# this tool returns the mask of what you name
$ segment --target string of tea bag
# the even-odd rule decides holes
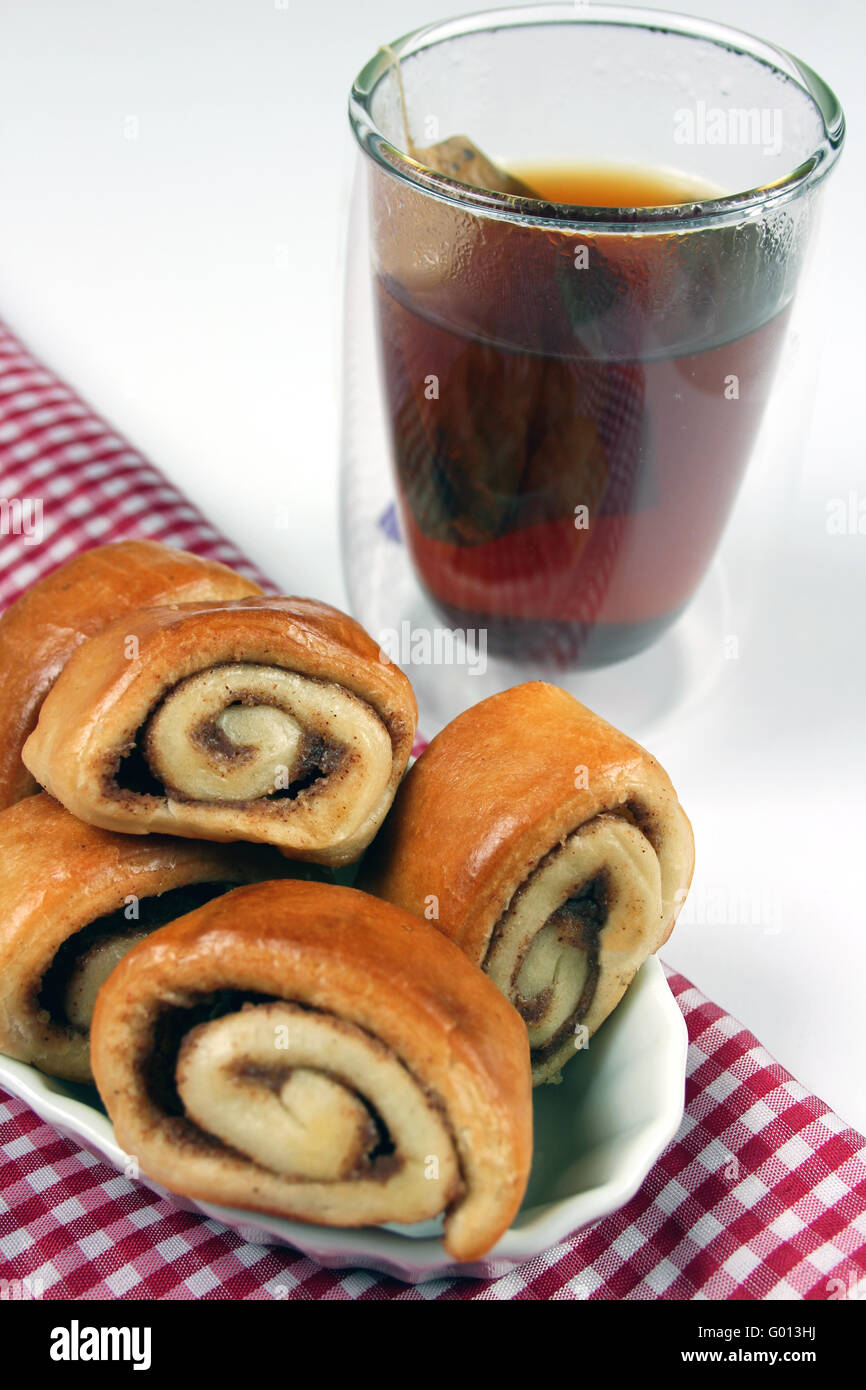
[[[387,54],[395,68],[407,151],[411,157],[431,169],[473,187],[521,197],[540,197],[527,184],[503,170],[487,157],[470,138],[464,135],[451,136],[428,147],[418,147],[413,140],[409,128],[408,113],[400,58],[389,45],[383,45],[381,51]]]

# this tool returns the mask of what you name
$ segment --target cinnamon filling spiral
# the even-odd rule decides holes
[[[171,889],[159,897],[142,899],[137,905],[135,917],[127,917],[127,909],[120,908],[82,927],[63,942],[36,983],[32,1012],[42,1020],[41,1029],[49,1049],[53,1041],[64,1054],[71,1044],[81,1053],[81,1065],[86,1066],[87,1039],[98,992],[116,966],[133,947],[161,926],[234,887],[233,883],[203,883]]]
[[[621,997],[646,954],[663,918],[661,864],[650,840],[625,814],[603,813],[586,823],[542,859],[514,896],[494,929],[483,968],[524,1017],[528,1027],[535,1082],[554,1079],[566,1058],[581,1042],[576,1030],[580,1024],[591,1034],[607,1014],[610,995]]]
[[[323,1012],[280,1000],[244,1004],[241,1009],[204,1021],[181,1033],[173,1074],[182,1119],[204,1143],[244,1156],[264,1176],[305,1184],[304,1207],[335,1222],[343,1211],[353,1222],[393,1220],[411,1222],[436,1217],[461,1193],[462,1181],[455,1143],[440,1106],[387,1046],[359,1026]],[[171,1070],[171,1049],[157,1049],[153,1062]]]
[[[323,788],[332,785],[353,824],[361,824],[381,801],[392,773],[392,746],[388,729],[370,706],[346,689],[274,666],[239,663],[216,666],[189,676],[168,692],[145,726],[142,749],[147,771],[162,791],[178,801],[241,805],[261,800],[292,801],[292,812],[312,828],[333,813],[320,805]]]
[[[62,1014],[74,1030],[85,1035],[89,1032],[97,995],[114,968],[133,946],[144,939],[149,933],[146,927],[107,936],[95,942],[75,960],[62,993]]]

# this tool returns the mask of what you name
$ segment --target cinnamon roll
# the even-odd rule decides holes
[[[407,910],[427,916],[487,973],[525,1019],[531,1045],[534,1083],[558,1080],[562,1067],[615,1008],[642,962],[667,940],[690,883],[694,858],[692,830],[667,774],[645,750],[557,687],[534,681],[493,696],[460,715],[433,740],[406,777],[382,833],[364,863],[360,885]]]
[[[389,806],[411,751],[418,709],[408,681],[398,668],[380,660],[378,647],[357,623],[335,609],[308,599],[259,597],[237,601],[148,608],[109,626],[73,654],[45,702],[22,756],[34,776],[77,817],[101,827],[133,834],[160,832],[206,839],[262,841],[278,846],[287,856],[328,864],[351,863],[374,835]]]
[[[241,849],[156,837],[145,840],[116,835],[80,823],[45,793],[29,797],[0,815],[0,1051],[50,1074],[77,1082],[90,1082],[89,1031],[96,995],[125,952],[160,926],[240,884],[285,872],[285,861],[273,851],[246,847]]]
[[[522,1021],[487,978],[430,925],[353,889],[283,880],[239,889],[166,926],[130,951],[100,991],[92,1027],[93,1072],[119,1142],[149,1176],[179,1194],[330,1226],[422,1221],[444,1213],[444,1245],[457,1260],[477,1259],[506,1231],[525,1191],[531,1156],[531,1093],[528,1045]]]
[[[0,616],[0,810],[39,789],[20,759],[23,746],[36,723],[41,704],[71,654],[95,632],[136,608],[159,603],[240,598],[262,592],[257,585],[218,563],[146,539],[116,543],[85,551],[34,584]]]

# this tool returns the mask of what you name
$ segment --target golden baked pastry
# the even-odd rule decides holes
[[[242,888],[213,901],[155,933],[129,952],[100,991],[92,1027],[93,1070],[119,1142],[154,1180],[185,1196],[283,1215],[307,1223],[354,1227],[391,1221],[416,1222],[444,1214],[444,1245],[458,1261],[483,1255],[508,1227],[522,1200],[531,1160],[531,1089],[528,1045],[523,1022],[491,982],[437,931],[401,910],[349,888],[284,880]]]
[[[364,862],[360,885],[405,909],[428,917],[489,975],[525,1018],[531,1040],[534,1082],[557,1080],[561,1069],[616,1006],[642,962],[667,940],[690,883],[694,859],[693,833],[668,776],[651,755],[557,686],[531,681],[485,700],[453,720],[430,744],[406,777],[381,835]]]
[[[158,927],[228,889],[285,871],[286,863],[277,853],[256,847],[229,847],[156,837],[145,840],[113,834],[82,824],[45,793],[27,798],[0,814],[0,1051],[53,1075],[77,1082],[90,1082],[89,1029],[96,994],[118,961],[136,943]]]
[[[327,605],[303,598],[257,597],[231,602],[148,607],[109,626],[75,651],[43,704],[37,727],[25,745],[24,761],[37,780],[82,821],[130,834],[158,832],[205,839],[259,841],[274,844],[290,857],[339,865],[355,860],[380,826],[411,752],[418,712],[409,682],[398,668],[380,659],[377,645],[355,621]]]
[[[221,564],[149,540],[132,540],[87,550],[37,582],[0,615],[0,810],[39,789],[20,759],[23,745],[35,726],[41,704],[71,654],[88,638],[115,619],[139,607],[165,602],[239,598],[261,592],[260,587]]]

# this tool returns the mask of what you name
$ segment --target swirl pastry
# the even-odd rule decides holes
[[[307,599],[260,597],[225,603],[188,604],[146,609],[108,627],[73,654],[45,702],[22,756],[35,777],[73,813],[90,824],[134,834],[161,832],[206,839],[262,841],[276,845],[288,856],[332,865],[352,862],[375,834],[391,802],[412,748],[417,710],[409,682],[399,669],[380,660],[378,647],[354,620],[327,606]]]
[[[283,880],[239,889],[171,924],[130,951],[100,992],[92,1028],[93,1073],[120,1143],[153,1179],[186,1196],[279,1214],[313,1224],[353,1226],[425,1220],[445,1213],[445,1246],[458,1261],[478,1258],[505,1232],[523,1197],[531,1159],[531,1090],[527,1039],[521,1020],[488,979],[436,930],[385,903],[346,887]]]
[[[273,851],[247,847],[241,849],[155,837],[145,840],[116,835],[81,824],[46,794],[31,796],[0,814],[0,1052],[77,1083],[90,1081],[89,1030],[96,994],[113,968],[132,946],[163,924],[242,883],[278,874],[286,863]]]
[[[221,564],[150,541],[125,541],[85,551],[36,583],[0,616],[0,810],[39,789],[21,761],[22,746],[35,726],[41,704],[69,657],[82,643],[113,620],[137,608],[160,603],[232,599],[260,593],[259,587]]]
[[[534,1083],[557,1080],[563,1065],[614,1009],[642,962],[667,939],[691,880],[694,852],[692,830],[666,773],[646,751],[557,687],[534,681],[493,696],[460,715],[435,738],[404,780],[385,828],[363,865],[362,886],[407,910],[429,916],[496,983],[525,1019],[531,1044]]]

